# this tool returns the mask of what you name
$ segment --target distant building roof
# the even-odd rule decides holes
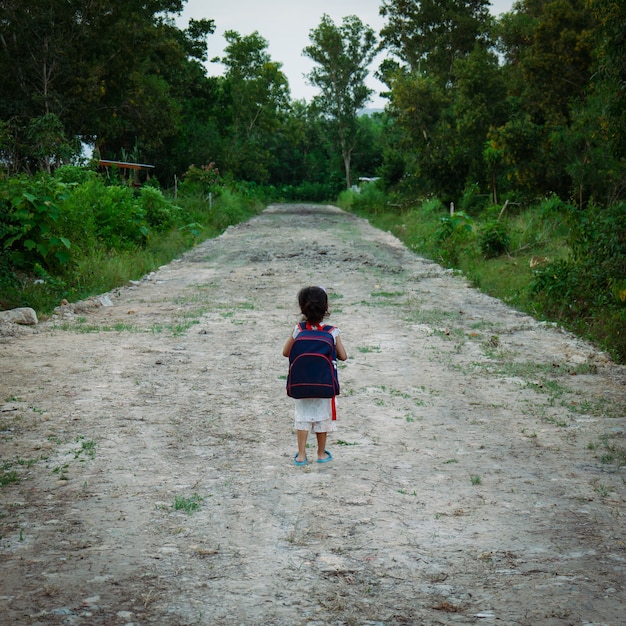
[[[134,163],[117,161],[100,159],[99,164],[103,166],[111,166],[118,167],[123,169],[127,169],[144,170],[154,169],[154,165]]]

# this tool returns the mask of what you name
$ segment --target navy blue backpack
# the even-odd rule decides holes
[[[309,323],[300,322],[300,332],[295,339],[289,352],[289,369],[286,387],[288,396],[298,399],[307,398],[333,398],[340,393],[336,362],[337,358],[334,339],[330,332],[335,327],[328,325],[314,330]]]

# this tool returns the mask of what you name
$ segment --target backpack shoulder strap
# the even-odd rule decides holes
[[[319,325],[318,327],[317,325],[317,330],[321,330],[330,333],[335,327],[331,325]],[[308,322],[302,322],[300,323],[299,324],[300,330],[313,330],[313,329],[312,325]]]

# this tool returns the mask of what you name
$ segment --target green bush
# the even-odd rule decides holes
[[[354,210],[368,214],[375,214],[384,210],[386,206],[387,198],[384,192],[376,182],[368,182],[359,187],[359,191],[355,192],[352,198],[352,206]]]
[[[0,191],[0,248],[9,258],[13,266],[19,269],[29,270],[38,265],[48,270],[57,271],[69,262],[71,243],[59,226],[61,212],[59,205],[68,193],[69,187],[44,175],[33,179],[22,177],[2,181]]]
[[[106,249],[122,249],[143,244],[148,231],[148,226],[142,209],[131,188],[105,184],[101,178],[93,178],[75,187],[65,201],[62,208],[63,219],[67,228],[73,231],[79,247],[86,251],[98,245]]]
[[[497,220],[490,220],[480,226],[478,236],[479,244],[481,252],[485,258],[494,258],[503,254],[507,251],[510,241],[508,230],[504,222]]]
[[[125,186],[107,185],[99,178],[90,180],[76,188],[68,200],[68,212],[78,216],[83,215],[86,221],[93,220],[94,235],[97,242],[106,249],[122,250],[144,245],[149,231],[149,227],[144,210],[133,189]]]
[[[183,213],[181,209],[165,198],[162,192],[158,189],[150,187],[143,187],[140,191],[140,202],[146,218],[149,227],[159,232],[163,232],[172,228],[182,223]]]
[[[64,183],[70,184],[72,183],[81,184],[99,176],[97,172],[83,167],[71,165],[63,165],[55,170],[54,174],[54,178]]]
[[[461,255],[468,247],[471,243],[474,227],[472,218],[461,210],[452,214],[441,217],[439,221],[439,226],[435,234],[435,239],[437,246],[437,251],[441,261],[447,265],[458,266]]]
[[[180,191],[181,194],[190,196],[195,195],[205,196],[210,193],[215,194],[220,190],[221,184],[220,173],[214,162],[198,167],[192,164],[183,176]]]

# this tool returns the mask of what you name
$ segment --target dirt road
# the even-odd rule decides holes
[[[521,314],[471,288],[461,278],[408,252],[395,238],[336,208],[293,205],[273,207],[142,280],[108,295],[107,307],[65,306],[55,318],[0,342],[0,412],[2,477],[0,519],[0,623],[10,625],[351,625],[440,624],[555,625],[626,624],[626,489],[624,472],[626,371],[583,342]],[[286,361],[279,353],[298,316],[295,293],[306,284],[324,285],[331,296],[331,322],[340,327],[350,359],[340,366],[339,431],[330,437],[331,463],[295,467],[291,401],[284,393]]]

